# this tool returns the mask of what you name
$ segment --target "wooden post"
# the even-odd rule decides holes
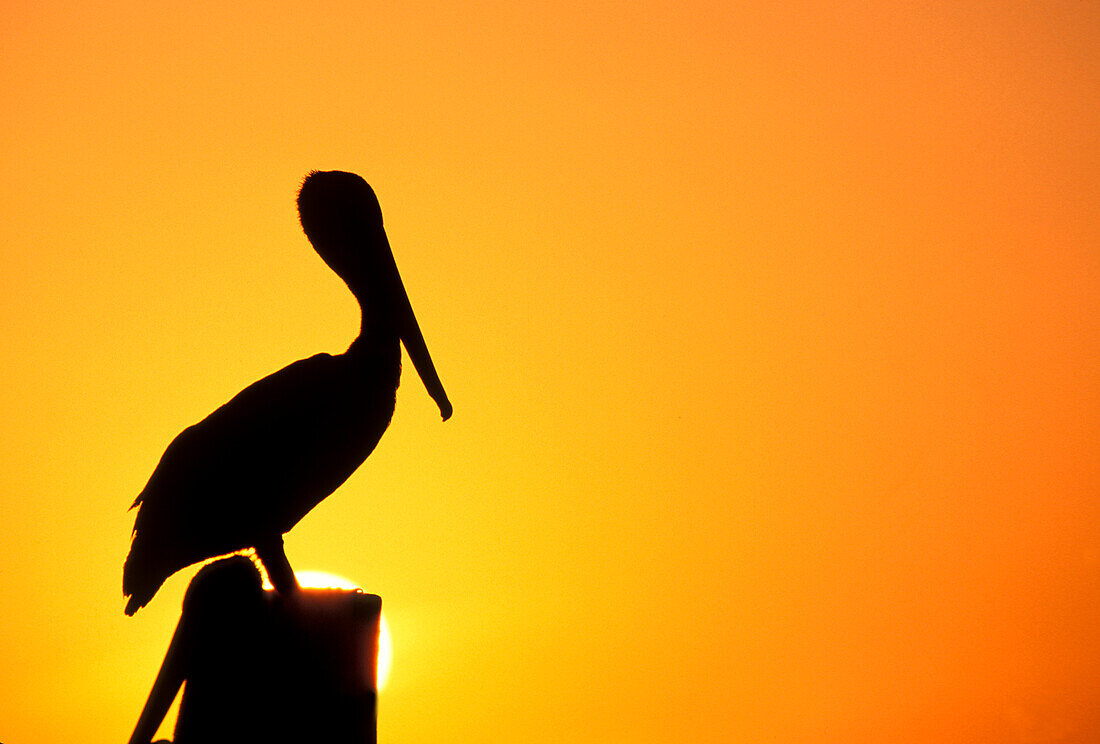
[[[304,589],[289,598],[261,590],[244,572],[255,568],[238,563],[213,568],[237,559],[231,558],[205,567],[188,588],[180,623],[130,744],[148,744],[182,682],[184,689],[174,735],[175,744],[259,742],[324,742],[328,744],[376,744],[376,671],[381,603],[379,596],[336,589]]]

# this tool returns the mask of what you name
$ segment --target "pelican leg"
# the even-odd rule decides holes
[[[256,552],[267,572],[269,580],[277,592],[284,597],[289,597],[295,594],[300,590],[300,586],[285,554],[282,535],[278,534],[274,539],[255,544]]]

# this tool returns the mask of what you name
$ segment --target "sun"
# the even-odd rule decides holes
[[[295,575],[300,585],[307,588],[334,588],[348,590],[355,590],[362,588],[350,580],[332,573],[321,571],[295,571]],[[378,692],[383,689],[388,679],[392,661],[392,644],[389,628],[383,613],[380,618],[376,682]],[[265,581],[265,588],[269,588]]]
[[[380,614],[378,652],[376,672],[376,689],[380,693],[387,683],[392,663],[392,643],[390,631],[384,613]],[[349,590],[362,590],[355,582],[335,574],[323,571],[305,570],[307,571],[295,571],[295,575],[300,585],[307,588],[333,588]],[[265,568],[256,558],[252,550],[236,552],[249,558],[253,561],[260,573],[264,590],[269,591],[273,590]]]

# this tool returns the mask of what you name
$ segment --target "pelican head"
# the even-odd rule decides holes
[[[359,175],[337,171],[313,171],[304,181],[298,195],[298,209],[303,230],[317,252],[329,267],[343,279],[363,307],[371,307],[374,316],[391,323],[428,391],[439,407],[444,420],[450,417],[452,409],[432,362],[393,257],[383,225],[381,210],[373,189]]]
[[[382,277],[392,256],[383,226],[381,210],[375,194],[365,180],[355,174],[336,171],[322,172],[314,171],[305,179],[298,196],[298,209],[303,230],[318,253],[328,266],[345,281],[361,302],[393,282],[393,276]]]

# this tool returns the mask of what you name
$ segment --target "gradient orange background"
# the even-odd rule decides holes
[[[192,569],[177,575],[135,619],[122,616],[121,571],[133,518],[127,509],[172,437],[257,378],[316,351],[341,352],[358,329],[354,299],[312,252],[296,223],[294,192],[309,169],[353,169],[374,185],[406,285],[456,413],[446,424],[408,368],[393,425],[365,466],[286,538],[296,568],[334,571],[383,596],[396,654],[379,713],[382,742],[701,742],[1094,742],[1100,739],[1100,519],[1098,484],[1100,6],[1090,2],[569,3],[196,3],[8,2],[3,9],[0,347],[0,739],[6,743],[121,742],[129,736],[172,631]]]

